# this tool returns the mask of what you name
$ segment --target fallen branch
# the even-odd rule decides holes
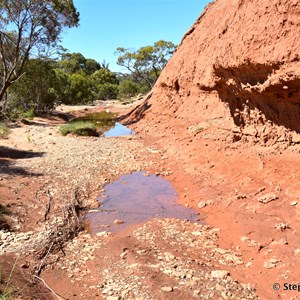
[[[49,255],[52,248],[54,244],[54,240],[51,245],[48,250],[48,251],[45,256],[44,256],[40,265],[36,271],[36,275],[39,275],[43,267],[44,263],[44,262]]]
[[[59,300],[63,299],[64,300],[68,300],[68,299],[63,297],[54,291],[52,291],[54,290],[50,288],[43,279],[36,275],[33,275],[34,277],[38,279],[45,285],[47,289],[55,295]]]

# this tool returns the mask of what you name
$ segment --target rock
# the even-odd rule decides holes
[[[268,193],[263,196],[259,198],[259,201],[262,203],[266,204],[272,201],[274,201],[278,199],[278,196],[276,194],[272,193]]]
[[[168,252],[167,253],[166,251],[165,256],[168,261],[176,259],[175,258],[175,256]]]
[[[7,239],[9,235],[6,233],[1,233],[0,238],[2,240],[7,240]]]
[[[300,253],[300,248],[296,248],[298,249],[295,249],[294,253],[296,254],[294,255],[299,255]]]
[[[223,270],[215,270],[211,272],[211,277],[213,278],[220,279],[224,279],[231,274],[227,271]]]
[[[194,231],[193,230],[192,235],[197,236],[201,236],[204,234],[200,231]]]
[[[96,233],[96,236],[101,237],[109,235],[108,234],[108,232],[107,231],[104,231]]]
[[[110,300],[119,300],[122,298],[118,296],[109,296],[105,299]]]
[[[277,245],[287,245],[288,243],[289,242],[285,239],[283,238],[277,241],[273,241],[270,245],[272,246]]]
[[[207,203],[204,201],[201,201],[200,203],[199,201],[198,208],[202,209],[200,208],[203,208],[207,206]]]
[[[124,221],[119,219],[115,219],[117,220],[114,220],[114,224],[115,224],[119,225],[124,223]]]
[[[276,263],[277,263],[281,260],[275,259],[277,258],[273,258],[268,261],[265,261],[264,264],[264,268],[267,268],[268,269],[276,267]]]
[[[269,260],[270,263],[275,264],[279,262],[281,260],[275,259],[277,258],[273,258]]]
[[[264,268],[268,269],[276,267],[276,264],[274,264],[268,261],[264,262]]]
[[[293,201],[289,204],[292,206],[295,206],[299,203],[297,201]]]
[[[275,229],[281,229],[279,230],[283,231],[290,228],[289,224],[285,223],[280,223],[275,225]]]
[[[173,288],[169,286],[165,286],[160,289],[164,292],[172,292],[173,290]]]

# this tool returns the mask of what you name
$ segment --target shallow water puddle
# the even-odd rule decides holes
[[[128,226],[146,221],[156,217],[165,218],[173,218],[186,219],[193,222],[197,222],[197,216],[195,211],[180,205],[176,203],[178,196],[171,183],[161,177],[151,174],[150,175],[145,172],[133,172],[135,173],[121,176],[120,179],[105,186],[105,191],[98,199],[100,205],[98,209],[89,212],[85,217],[89,228],[92,233],[96,233],[105,230],[113,232],[123,229]]]
[[[118,114],[110,112],[103,111],[95,113],[87,114],[81,117],[73,119],[72,121],[90,121],[94,123],[97,128],[97,129],[101,131],[105,137],[114,137],[121,136],[134,135],[135,133],[134,131],[123,125],[121,123],[115,122],[115,117],[116,119],[117,115]]]
[[[134,135],[135,133],[134,131],[129,128],[125,126],[120,123],[116,122],[114,127],[109,130],[105,132],[104,131],[104,136],[107,137],[114,137],[121,136]]]
[[[101,111],[102,112],[91,113],[74,119],[71,121],[90,121],[94,123],[96,127],[104,128],[106,130],[109,128],[113,127],[115,124],[115,119],[117,115],[116,113]]]

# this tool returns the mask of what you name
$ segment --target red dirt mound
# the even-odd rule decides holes
[[[229,130],[232,140],[253,140],[257,142],[270,144],[275,141],[287,142],[291,144],[300,142],[300,138],[294,132],[300,133],[300,124],[299,120],[300,112],[300,94],[299,90],[300,74],[300,0],[217,0],[207,6],[205,10],[184,37],[178,49],[164,70],[154,88],[150,97],[141,110],[149,108],[146,114],[147,121],[154,119],[152,123],[162,122],[162,127],[167,127],[165,122],[175,118],[177,123],[183,121],[185,125],[197,127],[216,127]],[[208,124],[199,124],[203,122]]]
[[[246,271],[241,269],[240,277],[246,276],[257,288],[262,299],[290,299],[293,295],[291,291],[274,291],[271,286],[276,282],[281,284],[297,282],[300,274],[296,266],[300,263],[299,232],[300,199],[299,194],[300,160],[299,156],[300,110],[300,0],[217,0],[209,5],[184,37],[180,45],[147,98],[127,115],[127,121],[139,134],[146,133],[152,145],[157,145],[163,155],[163,163],[174,172],[170,177],[181,196],[180,202],[191,205],[207,216],[208,223],[221,228],[220,244],[238,250],[249,263]],[[270,266],[270,262],[281,261]]]

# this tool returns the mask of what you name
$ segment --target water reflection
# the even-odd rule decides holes
[[[197,217],[195,211],[175,203],[178,198],[177,194],[170,182],[163,178],[155,175],[144,172],[135,172],[131,174],[122,176],[121,175],[120,179],[105,186],[105,191],[98,199],[101,205],[96,211],[86,214],[86,220],[88,220],[90,230],[94,233],[101,231],[105,229],[109,231],[116,231],[124,228],[128,226],[146,221],[156,217],[167,218],[173,218],[186,219],[190,221],[197,222]],[[117,220],[125,222],[121,224],[113,224]]]

